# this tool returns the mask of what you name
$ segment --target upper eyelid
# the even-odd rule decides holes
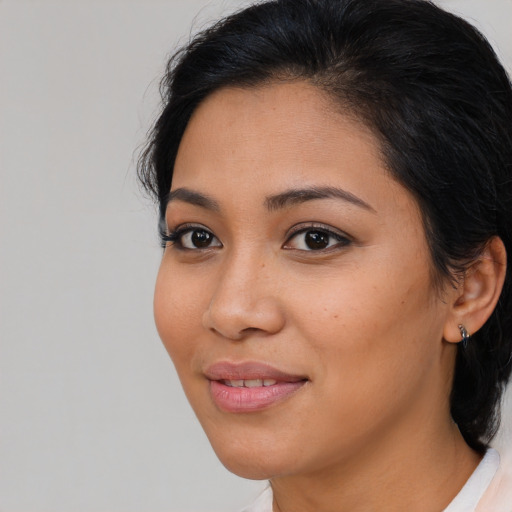
[[[180,235],[188,231],[196,229],[202,229],[210,233],[217,238],[211,229],[201,224],[197,223],[178,223],[175,227],[171,227],[165,220],[159,222],[158,230],[161,238],[167,238],[174,235],[180,234]]]
[[[191,223],[187,222],[178,224],[174,227],[170,227],[167,223],[164,222],[164,232],[169,233],[184,232],[188,230],[201,229],[209,232],[213,235],[216,236],[212,230],[206,226],[200,223]]]
[[[308,222],[304,223],[298,224],[289,229],[286,235],[286,242],[293,236],[297,234],[302,233],[309,230],[315,230],[324,231],[330,234],[341,237],[346,238],[351,240],[352,238],[349,234],[341,230],[328,225],[322,223],[312,222]]]

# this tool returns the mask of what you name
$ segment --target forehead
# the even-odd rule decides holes
[[[228,158],[230,165],[253,166],[253,174],[273,170],[278,161],[288,160],[299,173],[314,160],[319,168],[326,160],[331,160],[333,150],[343,156],[345,160],[355,157],[361,161],[366,155],[380,161],[379,143],[368,128],[346,113],[340,113],[340,108],[319,88],[304,82],[286,83],[276,83],[252,88],[223,88],[213,93],[200,104],[189,122],[179,147],[174,171],[176,180],[184,166],[191,179],[191,173],[209,167],[217,167],[217,173],[226,165]]]
[[[253,198],[261,203],[261,197],[276,194],[282,190],[305,185],[342,187],[357,195],[365,202],[378,204],[401,203],[400,196],[407,196],[407,201],[411,200],[410,194],[390,176],[382,157],[378,140],[365,125],[346,112],[318,87],[305,82],[282,82],[247,88],[223,88],[210,95],[196,110],[188,125],[181,142],[175,164],[172,189],[183,187],[191,188],[246,202]]]

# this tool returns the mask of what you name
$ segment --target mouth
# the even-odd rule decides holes
[[[209,367],[204,374],[210,382],[209,387],[211,397],[215,405],[223,412],[236,413],[244,413],[260,411],[273,406],[291,397],[309,381],[306,377],[287,373],[263,363],[252,362],[240,363],[220,362]]]

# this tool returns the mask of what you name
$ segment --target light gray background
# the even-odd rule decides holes
[[[192,512],[235,511],[255,497],[263,483],[246,481],[229,474],[215,458],[182,393],[169,358],[159,341],[152,320],[152,289],[161,253],[156,235],[154,207],[138,192],[134,176],[134,155],[152,121],[157,107],[157,82],[170,49],[215,17],[243,4],[238,1],[176,0],[158,1],[0,0],[0,152],[1,176],[0,203],[0,510],[4,512]],[[474,20],[498,47],[504,60],[512,70],[512,0],[447,0],[442,4]],[[511,442],[512,406],[509,402],[505,411],[505,426],[497,443],[504,449]]]

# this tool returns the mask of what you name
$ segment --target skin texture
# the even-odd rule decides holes
[[[369,130],[336,107],[314,86],[299,82],[272,84],[250,89],[226,88],[211,95],[197,109],[186,130],[178,152],[171,191],[187,189],[210,199],[179,193],[169,203],[166,219],[170,233],[183,226],[211,232],[211,245],[194,249],[189,231],[166,247],[157,281],[154,306],[157,329],[175,365],[188,398],[220,460],[233,472],[247,478],[272,480],[275,511],[440,511],[449,504],[477,465],[480,457],[469,449],[449,415],[449,397],[460,322],[472,332],[481,326],[494,306],[502,281],[493,254],[502,251],[499,240],[493,244],[473,272],[460,286],[437,291],[431,283],[431,263],[418,206],[409,192],[390,177],[380,156],[378,143]],[[258,362],[307,379],[299,390],[266,408],[250,412],[226,412],[212,398],[207,369],[217,362]],[[342,188],[359,200],[334,197],[278,202],[267,199],[295,188]],[[310,250],[304,229],[331,231],[326,249]]]

